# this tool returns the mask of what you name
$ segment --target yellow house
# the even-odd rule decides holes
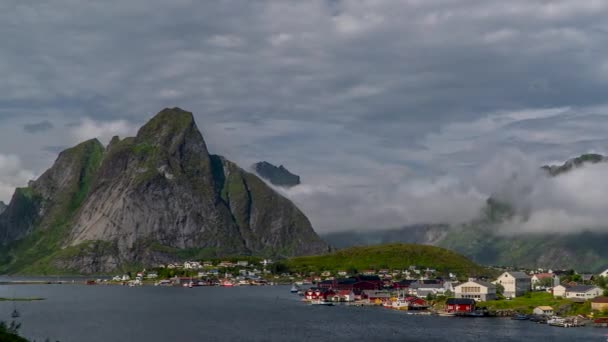
[[[603,311],[608,311],[608,297],[596,297],[591,300],[591,304],[592,310]]]

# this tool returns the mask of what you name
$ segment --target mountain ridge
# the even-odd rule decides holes
[[[193,256],[259,255],[280,257],[321,253],[329,250],[329,246],[318,237],[304,214],[287,199],[271,189],[262,181],[221,156],[211,155],[191,113],[178,108],[165,108],[141,127],[135,136],[122,139],[114,137],[106,148],[96,138],[80,144],[61,153],[51,168],[26,188],[17,189],[6,211],[0,215],[0,241],[5,247],[2,255],[8,272],[72,271],[80,273],[94,273],[107,272],[133,265],[147,266],[176,260],[182,250]]]
[[[500,225],[513,217],[516,213],[512,205],[489,197],[479,218],[466,224],[454,226],[442,225],[425,225],[409,226],[393,229],[382,229],[366,232],[346,232],[327,234],[323,236],[328,242],[342,248],[351,245],[366,245],[379,243],[401,242],[427,244],[446,248],[462,254],[474,261],[486,265],[511,266],[535,268],[540,267],[558,269],[568,269],[573,268],[583,271],[599,271],[605,269],[608,264],[608,232],[585,232],[566,234],[539,233],[499,234]],[[543,166],[549,177],[558,177],[570,172],[575,172],[582,167],[607,161],[606,157],[598,154],[584,154],[578,157],[569,159],[561,165]]]
[[[299,176],[292,173],[286,168],[282,165],[278,166],[278,167],[266,161],[262,161],[252,165],[252,169],[262,178],[270,182],[271,184],[282,187],[290,188],[302,184]]]

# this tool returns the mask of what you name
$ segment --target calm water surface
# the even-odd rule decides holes
[[[585,341],[607,341],[608,329],[592,328],[556,328],[524,321],[514,321],[507,319],[476,319],[412,316],[400,312],[378,308],[347,307],[343,306],[327,307],[309,306],[298,301],[300,297],[289,294],[289,287],[179,288],[65,285],[2,285],[0,289],[0,297],[16,297],[36,296],[45,297],[46,301],[17,303],[21,315],[22,332],[26,337],[43,341],[46,337],[63,342],[101,342],[112,341],[155,342],[222,341],[400,341]],[[0,320],[9,320],[13,305],[9,302],[0,302]]]

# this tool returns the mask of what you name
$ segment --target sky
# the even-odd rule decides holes
[[[483,0],[237,1],[142,0],[91,2],[60,0],[48,2],[6,0],[0,3],[0,144],[0,200],[9,201],[16,186],[23,186],[50,166],[60,150],[95,136],[106,143],[112,135],[128,136],[162,108],[177,106],[192,111],[212,153],[221,154],[245,167],[260,160],[281,164],[302,177],[303,185],[282,192],[301,208],[320,232],[350,229],[372,229],[420,223],[459,223],[475,218],[488,195],[523,188],[525,193],[509,194],[532,208],[535,214],[513,224],[509,231],[570,231],[581,225],[593,229],[608,218],[597,204],[608,190],[600,165],[561,179],[546,180],[537,174],[539,165],[559,163],[585,152],[607,153],[608,99],[605,94],[608,84],[608,1]],[[575,194],[575,186],[592,187],[592,191]],[[507,189],[515,173],[518,185]]]

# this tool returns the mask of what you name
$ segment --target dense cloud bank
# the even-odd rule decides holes
[[[0,157],[0,200],[8,200],[13,188],[44,171],[54,160],[59,149],[96,136],[105,142],[113,135],[129,135],[162,107],[179,106],[194,112],[211,150],[246,165],[265,159],[285,164],[303,177],[304,185],[288,193],[305,211],[319,230],[392,226],[423,222],[462,222],[476,214],[487,196],[499,192],[535,213],[527,221],[504,230],[569,230],[571,220],[592,228],[603,220],[592,190],[587,201],[579,197],[588,195],[574,190],[602,172],[584,169],[585,178],[572,175],[546,180],[536,174],[538,165],[560,162],[585,152],[606,152],[608,125],[605,90],[608,85],[608,64],[602,47],[608,45],[607,27],[608,1],[465,0],[354,1],[336,0],[288,1],[234,1],[206,2],[145,0],[93,2],[56,1],[49,3],[10,0],[0,3],[0,37],[4,43],[0,63]],[[509,168],[520,168],[516,185],[510,178]],[[509,156],[511,150],[520,151],[524,158]]]

